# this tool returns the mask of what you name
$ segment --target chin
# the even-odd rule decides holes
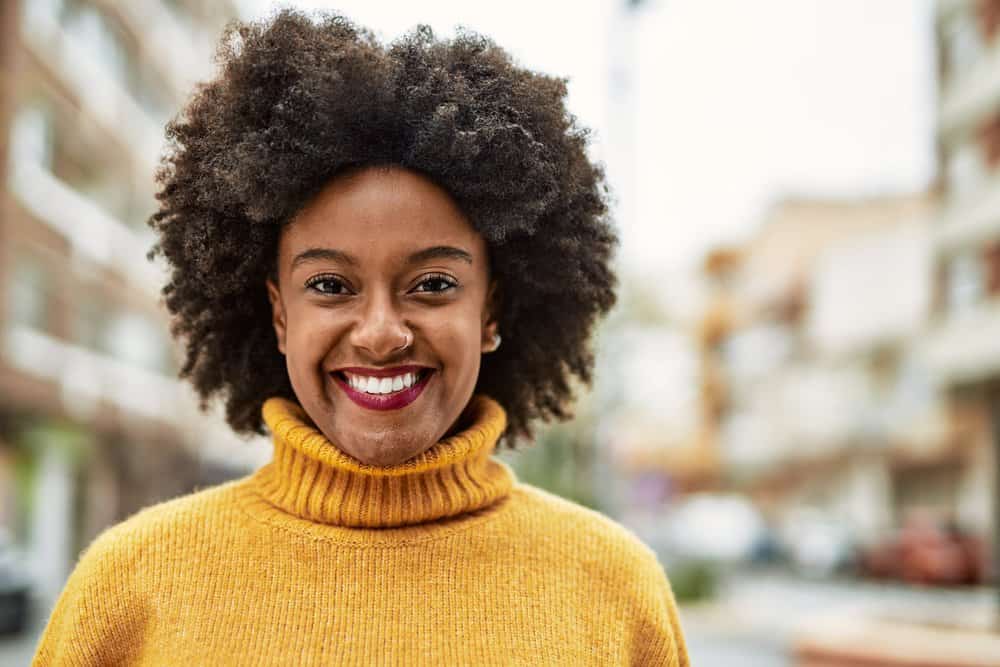
[[[403,463],[421,453],[419,449],[417,450],[392,450],[382,453],[374,455],[365,459],[359,459],[364,463],[378,467],[392,467]]]
[[[387,467],[400,464],[420,454],[429,447],[422,439],[417,439],[401,437],[398,431],[390,431],[384,439],[372,434],[353,440],[356,446],[352,449],[355,453],[347,452],[357,459],[370,465],[381,467]]]

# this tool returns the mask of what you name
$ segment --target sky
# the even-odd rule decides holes
[[[737,242],[751,235],[768,205],[785,196],[849,197],[912,192],[926,188],[934,174],[933,147],[935,92],[930,0],[648,0],[630,15],[623,10],[624,0],[507,0],[503,3],[433,0],[418,3],[383,0],[269,2],[265,0],[241,0],[247,16],[259,17],[277,6],[335,9],[390,40],[419,23],[430,24],[441,35],[451,35],[458,24],[489,35],[525,66],[569,79],[568,107],[581,124],[593,130],[591,157],[604,163],[615,195],[616,223],[623,241],[619,260],[626,271],[638,275],[691,270],[715,244]]]

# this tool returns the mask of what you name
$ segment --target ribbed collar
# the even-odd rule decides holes
[[[276,507],[302,519],[347,527],[382,528],[419,524],[474,511],[488,506],[509,494],[515,479],[511,468],[490,456],[506,424],[506,414],[499,402],[477,393],[463,412],[460,423],[469,425],[461,431],[440,441],[420,455],[396,466],[381,467],[364,464],[338,449],[311,421],[298,403],[279,397],[266,399],[261,415],[273,434],[274,458],[254,474],[252,482],[259,494]]]

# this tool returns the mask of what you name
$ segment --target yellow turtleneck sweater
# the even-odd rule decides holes
[[[251,475],[149,507],[103,532],[84,550],[50,616],[33,661],[33,667],[119,665],[261,665],[656,665],[687,667],[689,663],[672,591],[654,552],[627,529],[600,514],[518,481],[509,466],[491,456],[507,418],[501,406],[487,396],[475,395],[463,415],[462,430],[405,463],[385,469],[364,465],[334,447],[294,402],[272,397],[263,406],[263,416],[273,435],[274,459]]]

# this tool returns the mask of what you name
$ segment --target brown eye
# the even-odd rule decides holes
[[[439,293],[448,291],[453,288],[457,287],[457,283],[445,276],[441,275],[433,275],[427,277],[418,284],[414,291],[429,293]]]
[[[343,282],[336,278],[331,276],[316,276],[305,283],[307,288],[324,295],[342,295],[347,293],[346,287]]]

